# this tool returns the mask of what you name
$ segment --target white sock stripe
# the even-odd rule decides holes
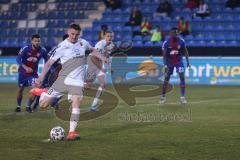
[[[77,122],[75,121],[70,121],[69,133],[70,132],[76,131],[75,130],[77,126]]]

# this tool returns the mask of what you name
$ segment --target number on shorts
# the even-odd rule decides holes
[[[30,85],[36,84],[35,83],[37,79],[38,78],[34,78],[30,79]],[[28,80],[28,82],[29,82],[29,81]]]
[[[183,73],[184,71],[184,67],[179,67],[178,70],[179,73]]]
[[[49,95],[51,95],[53,91],[53,90],[54,89],[50,88],[47,93]]]

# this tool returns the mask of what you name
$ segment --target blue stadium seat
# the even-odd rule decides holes
[[[122,20],[122,18],[118,17],[116,17],[112,19],[112,22],[121,22]]]
[[[112,11],[112,14],[117,15],[123,14],[121,13],[124,12],[120,9],[116,9]]]
[[[16,37],[17,35],[17,30],[16,29],[12,29],[8,31],[8,35],[6,36],[11,37]]]
[[[67,11],[63,12],[64,11],[58,11],[60,12],[56,12],[56,17],[54,18],[59,19],[70,18],[73,11]],[[66,14],[68,15],[65,16],[65,12],[66,12],[68,12]],[[74,16],[74,15],[73,14],[73,16]]]
[[[4,47],[3,46],[4,39],[2,38],[0,38],[0,47]]]
[[[8,22],[8,27],[12,28],[16,28],[17,26],[17,22],[14,20],[12,20]]]
[[[20,12],[18,15],[18,19],[27,19],[27,12]]]
[[[46,42],[48,47],[49,45],[51,47],[56,45],[55,39],[53,37],[49,37],[51,38],[48,38]]]
[[[212,46],[212,47],[216,46],[216,41],[214,40],[212,40],[206,43],[207,46]]]
[[[127,26],[124,26],[122,30],[123,31],[132,31],[132,28]]]
[[[146,47],[150,47],[154,46],[152,42],[150,41],[148,41],[144,43],[145,48]]]
[[[240,12],[240,8],[238,8],[240,7],[236,8],[235,7],[234,12],[239,13]]]
[[[122,17],[121,20],[123,22],[128,22],[129,21],[129,17]]]
[[[61,28],[57,29],[55,29],[56,33],[57,36],[61,36],[62,37],[65,33],[66,35],[65,30],[66,29]]]
[[[57,22],[57,26],[63,28],[69,27],[67,26],[71,23],[69,23],[64,20],[58,20]]]
[[[132,4],[137,5],[141,4],[141,0],[132,0]]]
[[[1,46],[2,44],[2,47],[9,47],[9,41],[10,40],[6,39],[2,42]]]
[[[204,27],[199,29],[202,30],[204,29],[206,31],[214,31],[215,29],[215,27],[213,25],[209,24]]]
[[[18,42],[16,38],[9,38],[8,41],[8,46],[15,47],[19,47]]]
[[[206,32],[206,34],[204,34],[204,40],[208,41],[213,40],[215,39],[214,35],[210,32]]]
[[[114,32],[117,31],[122,31],[122,27],[120,26],[113,26],[112,29]]]
[[[143,45],[142,41],[135,41],[137,42],[133,42],[133,46],[136,47],[142,47]]]
[[[220,24],[216,26],[215,29],[217,31],[222,31],[226,29],[224,28],[223,25]]]
[[[52,28],[49,28],[47,31],[47,36],[48,38],[51,37],[58,36],[60,35],[56,35],[56,30]]]
[[[92,41],[93,39],[92,40],[92,35],[88,34],[89,35],[84,36],[84,40],[85,39],[88,41]]]
[[[218,35],[218,32],[215,36],[215,40],[220,40],[218,41],[225,40],[225,35],[223,33],[219,33]]]
[[[136,41],[142,41],[142,36],[138,35],[136,36],[134,36],[133,40]]]
[[[146,7],[146,6],[141,10],[143,14],[151,13],[152,15],[153,9],[152,11],[150,7]]]
[[[113,38],[117,41],[120,41],[122,39],[122,35],[120,34],[115,34],[115,38]]]
[[[213,20],[214,19],[210,16],[206,17],[204,19],[205,22],[212,22]]]
[[[132,36],[127,34],[126,36],[124,33],[123,40],[132,40]]]
[[[47,24],[47,27],[52,28],[59,26],[57,25],[57,21],[53,20],[49,20]]]
[[[232,23],[227,24],[224,28],[224,30],[227,30],[232,31],[236,28],[235,27]]]
[[[219,46],[228,46],[227,42],[223,40],[219,42],[216,44]]]
[[[198,34],[197,36],[196,34],[195,40],[202,41],[204,40],[204,38],[203,34]]]
[[[187,35],[185,38],[185,40],[189,41],[194,39],[193,35]]]
[[[143,39],[144,42],[149,41],[151,40],[151,36],[144,36]]]
[[[153,43],[153,46],[158,47],[162,47],[162,41],[158,41],[160,42]]]
[[[206,46],[206,41],[202,40],[200,40],[199,42],[198,40],[198,44],[197,42],[198,46],[204,46],[202,47]]]
[[[85,31],[88,31],[86,32],[91,31],[100,31],[101,27],[100,25],[94,25],[90,31],[90,29]]]
[[[197,42],[193,40],[188,41],[186,42],[187,46],[196,46],[197,44]]]
[[[145,4],[143,5],[147,5],[152,3],[151,0],[144,0],[141,2]]]
[[[38,35],[39,33],[41,37],[45,37],[46,35],[46,30],[44,29],[38,29]]]
[[[223,32],[225,39],[226,40],[237,40],[237,36],[236,33],[230,32],[225,32],[224,34]]]
[[[236,41],[229,41],[228,45],[231,46],[235,47],[239,46],[238,42]]]
[[[27,30],[27,36],[30,37],[38,32],[36,31],[38,30],[31,28]]]
[[[135,28],[134,26],[132,30],[135,31],[140,31],[141,30],[140,26],[135,26]]]
[[[102,23],[106,23],[110,22],[111,23],[112,22],[112,18],[110,17],[106,18],[101,20]]]
[[[47,12],[40,12],[39,14],[38,12],[37,19],[47,19]]]
[[[27,33],[26,35],[26,29],[19,29],[18,32],[18,37],[26,37]]]
[[[45,47],[47,43],[46,40],[46,38],[42,37],[41,38],[41,45]]]

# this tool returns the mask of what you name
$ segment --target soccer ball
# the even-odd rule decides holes
[[[65,131],[62,127],[58,126],[53,128],[52,128],[50,132],[50,138],[52,141],[56,141],[63,140],[65,136]]]

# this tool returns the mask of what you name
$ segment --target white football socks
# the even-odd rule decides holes
[[[71,132],[75,131],[76,128],[79,120],[80,114],[80,108],[78,107],[72,107],[72,113],[70,119],[70,125],[69,132]]]
[[[102,87],[99,87],[97,91],[96,95],[93,101],[92,106],[94,106],[98,104],[99,99],[103,92],[104,91]]]

